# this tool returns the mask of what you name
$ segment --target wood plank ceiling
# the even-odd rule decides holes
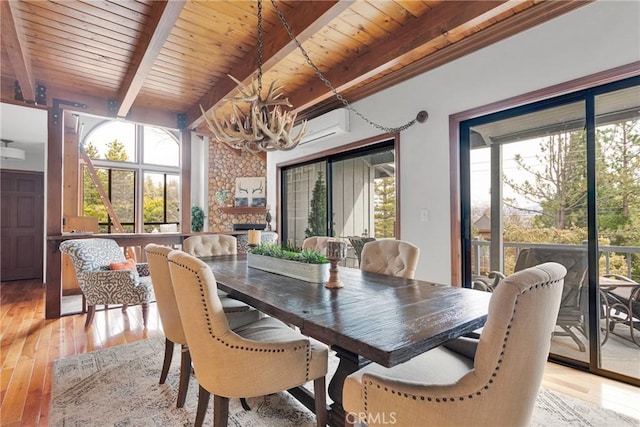
[[[2,101],[17,98],[33,103],[46,87],[45,104],[55,97],[80,102],[88,99],[109,104],[109,115],[135,119],[160,112],[186,116],[186,126],[205,133],[199,105],[210,111],[222,104],[223,98],[234,96],[235,84],[227,74],[249,83],[257,68],[257,6],[255,1],[222,1],[86,0],[82,1],[2,0],[1,65]],[[444,1],[440,0],[406,1],[314,1],[278,0],[277,4],[310,57],[329,80],[349,101],[354,101],[573,9],[585,3],[568,1]],[[263,1],[264,60],[264,88],[277,79],[301,117],[310,118],[340,105],[326,85],[314,73],[281,24],[270,0]],[[16,95],[18,85],[22,94]]]

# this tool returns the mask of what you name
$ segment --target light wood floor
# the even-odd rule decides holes
[[[151,305],[148,327],[143,329],[140,307],[130,307],[125,315],[118,309],[97,312],[93,326],[88,329],[84,329],[85,315],[75,315],[53,320],[44,320],[44,289],[41,283],[30,281],[0,283],[0,332],[1,336],[0,353],[0,425],[5,426],[48,426],[52,363],[58,358],[123,344],[155,336],[164,336],[155,304]],[[640,405],[640,390],[636,387],[581,372],[548,362],[543,381],[544,386],[619,412],[638,417]]]

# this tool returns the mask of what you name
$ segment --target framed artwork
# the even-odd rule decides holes
[[[249,198],[245,197],[236,197],[235,199],[234,206],[239,207],[245,207],[249,206]]]
[[[241,177],[236,178],[235,199],[235,206],[240,206],[261,207],[266,206],[266,192],[265,177]]]

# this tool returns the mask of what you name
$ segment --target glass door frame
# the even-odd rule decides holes
[[[395,232],[396,238],[400,239],[400,196],[401,192],[400,181],[400,136],[397,132],[380,135],[364,140],[320,152],[298,159],[281,163],[276,165],[277,187],[277,228],[280,232],[282,242],[287,242],[288,236],[285,228],[287,207],[286,194],[286,184],[285,174],[288,169],[315,163],[326,162],[325,177],[325,184],[327,188],[327,213],[332,212],[332,174],[331,163],[360,156],[369,152],[373,152],[387,148],[394,150],[395,162],[396,196],[396,219]],[[329,235],[333,235],[333,220],[328,213],[327,222],[327,231]]]
[[[548,98],[486,114],[450,122],[459,126],[457,130],[459,135],[458,150],[459,201],[460,222],[459,220],[460,275],[463,286],[471,287],[472,272],[471,243],[470,145],[471,127],[551,108],[584,101],[585,111],[586,151],[587,203],[587,220],[588,236],[587,240],[588,274],[588,302],[589,358],[587,363],[557,355],[552,355],[552,360],[584,369],[590,372],[640,386],[640,380],[601,368],[600,363],[599,292],[598,290],[599,258],[597,218],[597,198],[596,183],[597,179],[596,156],[596,107],[595,102],[596,96],[634,86],[640,86],[640,76],[634,76],[565,94]]]

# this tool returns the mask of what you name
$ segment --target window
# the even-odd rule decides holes
[[[288,166],[281,169],[283,212],[283,241],[299,247],[306,237],[319,235],[340,237],[357,236],[367,236],[379,238],[396,238],[396,154],[395,140],[389,140],[384,142],[346,152],[322,156],[312,162]]]
[[[492,270],[511,273],[530,258],[560,262],[567,268],[560,311],[551,346],[552,356],[561,361],[585,367],[596,373],[608,372],[638,382],[640,351],[631,338],[631,329],[616,329],[615,322],[622,312],[609,304],[617,298],[614,286],[606,285],[608,276],[614,274],[640,282],[640,127],[640,77],[635,77],[465,121],[460,124],[461,198],[462,225],[463,273],[465,283],[485,277]],[[535,253],[547,255],[528,256]]]
[[[126,170],[100,168],[96,168],[96,174],[105,192],[111,203],[120,223],[126,232],[130,233],[134,232],[135,220],[135,172]],[[83,215],[97,217],[99,224],[99,233],[105,233],[117,232],[104,204],[101,199],[100,195],[87,169],[85,167],[83,178],[84,195],[83,196]]]
[[[154,173],[145,172],[144,176],[143,199],[143,208],[144,232],[152,232],[160,230],[159,226],[166,224],[179,224],[179,206],[180,202],[179,195],[179,176],[170,174]]]
[[[100,183],[115,212],[124,232],[147,232],[160,231],[161,226],[174,224],[177,232],[180,224],[180,185],[179,144],[177,138],[165,129],[117,121],[110,121],[98,125],[84,138],[84,149],[91,159],[96,171],[96,177]],[[111,218],[86,165],[83,169],[83,215],[98,217],[100,233],[120,232]]]
[[[88,135],[84,142],[86,151],[90,158],[97,160],[98,159],[136,163],[136,124],[117,121],[112,122],[107,122],[97,127]]]

